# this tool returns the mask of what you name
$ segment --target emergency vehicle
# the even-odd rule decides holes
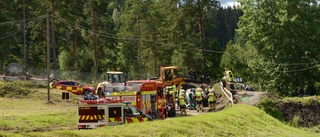
[[[175,117],[176,115],[176,109],[178,106],[177,102],[178,102],[177,100],[179,95],[178,90],[177,90],[175,85],[171,86],[166,86],[164,87],[165,91],[165,96],[167,104],[167,109],[169,118],[170,117]]]
[[[90,93],[95,94],[95,88],[90,86],[82,85],[81,83],[71,80],[56,80],[50,83],[50,88],[62,90],[65,90],[73,94],[78,95],[89,95]]]
[[[163,83],[159,81],[147,80],[146,81],[141,83],[139,89],[137,90],[131,91],[117,92],[113,92],[105,91],[105,96],[108,100],[115,101],[120,100],[120,102],[128,102],[133,106],[137,107],[139,109],[144,113],[152,115],[153,119],[165,119],[167,116],[165,93],[163,85]]]
[[[140,122],[151,121],[152,119],[150,115],[147,115],[140,111],[135,107],[131,106],[127,104],[120,103],[116,103],[108,102],[107,100],[107,102],[95,104],[86,104],[78,106],[78,130],[91,129],[106,126],[113,126],[123,124],[137,123]]]

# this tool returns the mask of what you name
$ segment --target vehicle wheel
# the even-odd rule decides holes
[[[91,93],[90,90],[85,90],[84,92],[83,90],[83,95],[89,95]]]
[[[169,111],[168,113],[168,117],[173,117],[173,112]]]
[[[97,94],[100,99],[101,97],[101,89],[98,89],[98,90]]]

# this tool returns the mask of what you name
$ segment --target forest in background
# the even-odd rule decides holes
[[[51,68],[63,71],[92,72],[104,72],[108,70],[113,70],[122,71],[130,75],[131,79],[146,78],[148,73],[153,76],[157,76],[160,66],[166,66],[175,65],[179,67],[182,73],[186,74],[188,70],[203,71],[214,78],[220,77],[222,73],[219,66],[222,54],[228,41],[233,39],[238,20],[242,13],[234,7],[222,8],[217,0],[200,0],[196,1],[190,0],[112,0],[108,1],[102,0],[80,0],[76,1],[60,0],[5,1],[0,2],[1,13],[0,17],[3,23],[0,24],[1,30],[1,42],[0,46],[3,56],[0,57],[0,63],[2,68],[12,62],[16,62],[22,64],[26,63],[27,68],[46,68],[46,43],[47,39],[46,18],[46,14],[50,13],[50,22]],[[24,52],[27,52],[27,61],[24,60]],[[24,27],[26,23],[26,34],[23,33]],[[24,44],[24,34],[27,37]],[[26,19],[25,24],[23,20],[24,15]],[[58,62],[56,66],[54,62]],[[141,73],[139,77],[139,69]]]
[[[122,71],[129,75],[131,79],[145,79],[148,75],[157,76],[160,66],[169,66],[174,65],[179,67],[180,74],[187,74],[188,70],[203,71],[213,79],[220,79],[223,74],[223,67],[230,67],[236,77],[241,77],[246,81],[253,83],[256,89],[260,90],[273,91],[282,95],[293,95],[296,89],[304,90],[309,84],[313,92],[320,93],[316,87],[319,80],[319,55],[320,51],[319,40],[320,17],[319,0],[298,0],[284,1],[270,0],[266,1],[254,0],[238,0],[242,6],[223,8],[217,0],[112,0],[108,1],[102,0],[34,0],[30,1],[14,0],[1,0],[0,5],[1,10],[0,19],[0,53],[0,69],[12,62],[26,64],[27,68],[46,68],[46,60],[47,31],[46,13],[50,14],[51,69],[65,71],[102,73],[111,70]],[[27,53],[27,60],[24,60],[25,52]]]

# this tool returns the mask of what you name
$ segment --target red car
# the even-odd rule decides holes
[[[52,82],[52,88],[56,89],[65,90],[73,94],[80,95],[87,95],[91,93],[95,94],[95,88],[90,86],[86,86],[81,84],[78,82],[70,80],[57,80],[56,82],[55,80],[53,84]]]

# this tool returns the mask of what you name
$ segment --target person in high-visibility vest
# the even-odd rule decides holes
[[[230,82],[233,82],[233,76],[232,71],[228,68],[226,68],[226,72],[225,70],[227,80]]]
[[[202,90],[201,88],[197,88],[197,90],[195,94],[195,96],[197,104],[197,112],[199,112],[199,110],[202,110],[203,113],[204,109],[203,111],[202,98],[202,92],[201,94]]]
[[[178,98],[179,102],[181,116],[183,116],[184,113],[186,117],[187,115],[186,108],[186,104],[184,94],[183,92]]]
[[[210,90],[209,91],[208,97],[209,107],[209,111],[215,110],[216,108],[216,104],[215,106],[216,102],[216,98],[214,94],[212,89]]]
[[[50,82],[49,87],[50,85],[50,89],[52,89],[54,84],[54,82]]]

